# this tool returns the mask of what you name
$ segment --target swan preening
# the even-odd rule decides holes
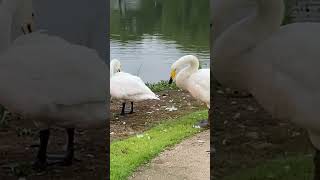
[[[51,126],[56,126],[66,128],[68,135],[67,155],[60,158],[52,157],[52,160],[60,160],[68,164],[72,162],[73,154],[73,143],[74,129],[80,127],[86,128],[104,126],[107,118],[106,103],[107,96],[105,90],[107,86],[107,76],[108,68],[95,50],[82,46],[72,44],[61,38],[56,36],[51,36],[39,32],[35,32],[19,37],[12,42],[10,41],[11,31],[1,31],[1,37],[7,37],[8,47],[0,55],[0,84],[5,85],[0,87],[0,101],[9,111],[21,114],[25,120],[33,120],[40,130],[40,145],[35,166],[43,169],[50,161],[50,157],[46,153]],[[6,20],[8,19],[0,18],[1,29],[5,26],[11,27],[11,23]],[[23,0],[3,0],[2,3],[10,1],[18,3]],[[32,11],[28,12],[32,17]]]
[[[251,13],[246,13],[242,19],[238,20],[233,18],[234,22],[225,28],[223,32],[217,34],[213,31],[214,40],[213,45],[214,62],[213,60],[214,75],[222,84],[248,90],[253,94],[260,104],[274,116],[278,118],[286,118],[291,120],[307,130],[311,141],[316,149],[315,160],[315,174],[314,179],[320,179],[320,128],[319,111],[320,97],[319,93],[320,89],[319,79],[320,75],[318,68],[320,65],[320,52],[318,46],[320,42],[320,23],[297,23],[281,26],[284,13],[284,2],[281,0],[255,0],[256,11]],[[215,10],[226,4],[224,0],[215,0],[216,5],[212,11],[214,15],[213,20],[221,18],[219,22],[213,22],[218,28],[224,17]],[[228,8],[228,12],[232,12],[238,7]]]
[[[210,69],[199,69],[199,62],[198,58],[192,55],[186,55],[177,60],[176,62],[172,64],[171,69],[170,79],[169,84],[173,81],[175,81],[177,86],[182,89],[186,90],[195,98],[205,103],[206,103],[207,107],[210,108]]]
[[[131,109],[130,113],[133,113],[133,102],[138,102],[146,100],[159,100],[158,96],[151,91],[139,77],[129,74],[130,73],[121,72],[121,64],[119,60],[115,59],[113,59],[110,63],[110,93],[112,98],[115,99],[121,100],[123,103],[121,114],[124,115],[125,113],[125,105],[127,101],[131,102]]]
[[[210,69],[199,69],[199,62],[198,58],[192,55],[186,55],[177,60],[176,62],[172,64],[171,69],[169,84],[171,84],[174,80],[175,82],[178,87],[187,91],[196,99],[200,100],[206,104],[209,109],[210,107]],[[200,126],[205,126],[209,125],[207,120],[206,120],[199,123]]]

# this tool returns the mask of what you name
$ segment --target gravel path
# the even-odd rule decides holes
[[[208,129],[186,140],[172,148],[167,150],[162,153],[157,157],[150,162],[147,166],[141,167],[129,180],[169,180],[209,180],[210,174],[210,134]]]

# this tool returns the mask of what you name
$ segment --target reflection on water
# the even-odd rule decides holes
[[[209,0],[116,0],[111,0],[111,17],[110,21],[111,51],[111,59],[116,58],[120,60],[125,71],[140,76],[146,82],[156,82],[160,80],[168,80],[170,71],[170,65],[179,58],[184,55],[191,54],[196,55],[200,60],[202,67],[209,67]]]

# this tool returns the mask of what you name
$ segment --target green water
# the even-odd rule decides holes
[[[124,71],[140,76],[146,82],[156,82],[160,80],[168,80],[170,71],[170,65],[179,58],[184,55],[191,54],[195,55],[199,58],[202,68],[209,67],[209,0],[110,0],[111,11],[110,28],[110,41],[111,59],[116,58],[120,60]]]

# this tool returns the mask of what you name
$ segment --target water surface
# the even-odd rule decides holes
[[[199,58],[202,68],[209,67],[209,0],[111,0],[110,41],[111,59],[116,58],[120,60],[124,71],[140,76],[146,82],[156,82],[160,80],[168,80],[170,71],[171,64],[182,56],[189,54],[193,54]]]

